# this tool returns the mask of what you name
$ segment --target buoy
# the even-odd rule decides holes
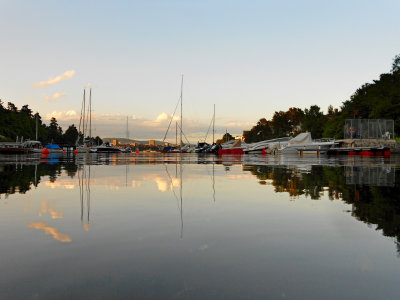
[[[136,153],[138,154],[139,152],[137,149]]]
[[[50,152],[47,148],[43,148],[41,152],[43,154],[49,154]]]

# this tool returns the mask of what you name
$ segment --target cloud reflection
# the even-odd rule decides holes
[[[41,211],[39,212],[39,216],[43,216],[45,213],[49,212],[51,216],[52,219],[59,219],[64,217],[64,214],[55,210],[50,207],[49,201],[42,201],[41,204]]]
[[[28,228],[32,228],[44,231],[46,235],[50,235],[56,240],[62,242],[70,242],[72,241],[69,235],[65,234],[59,232],[57,228],[49,226],[48,225],[47,223],[43,222],[34,222],[30,224],[29,223]]]

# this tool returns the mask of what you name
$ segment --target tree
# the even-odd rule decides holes
[[[8,103],[8,110],[12,112],[17,112],[18,110],[17,108],[13,103],[9,102]]]
[[[27,105],[23,105],[20,111],[23,113],[24,113],[30,117],[32,117],[32,110],[28,108],[30,107]]]
[[[103,142],[102,139],[98,136],[96,136],[94,140],[94,142],[96,145],[100,145],[104,143]]]
[[[302,130],[310,132],[313,138],[321,138],[323,134],[323,128],[325,124],[326,119],[322,112],[320,111],[320,107],[316,105],[312,105],[309,109],[305,109],[304,114],[305,112],[304,119],[302,126]]]
[[[217,144],[221,144],[231,140],[234,140],[234,138],[231,134],[227,133],[223,135],[222,138],[217,140],[216,143]]]
[[[52,117],[50,121],[50,124],[48,128],[48,138],[50,142],[59,143],[63,142],[62,141],[62,128],[59,126],[55,117]]]
[[[75,144],[78,138],[78,131],[74,124],[70,125],[63,135],[63,139],[64,143],[72,145]]]
[[[292,129],[290,124],[289,115],[282,111],[278,111],[280,112],[275,112],[272,119],[272,123],[273,133],[274,137],[280,137],[287,136],[290,134],[291,130]]]
[[[392,73],[399,72],[400,70],[400,53],[398,56],[397,54],[393,60],[392,68],[391,71]]]

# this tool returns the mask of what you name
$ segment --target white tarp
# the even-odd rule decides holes
[[[301,133],[297,136],[291,140],[290,140],[288,144],[291,145],[308,144],[312,143],[312,140],[311,133],[307,132],[303,133]]]

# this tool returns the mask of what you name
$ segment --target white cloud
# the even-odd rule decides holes
[[[158,115],[156,121],[159,122],[164,121],[162,120],[167,120],[168,118],[168,114],[164,112],[162,112],[162,113]]]
[[[65,72],[61,75],[59,75],[53,78],[51,78],[46,81],[42,81],[37,83],[33,83],[34,86],[36,87],[40,87],[52,85],[66,79],[69,79],[73,77],[75,73],[75,70],[70,70]]]
[[[77,120],[77,112],[73,110],[68,110],[70,111],[60,112],[54,111],[46,115],[46,119],[49,120],[53,117],[54,117],[58,120],[56,121],[70,121]]]
[[[54,93],[52,97],[49,97],[44,95],[44,100],[47,102],[51,102],[55,100],[66,96],[66,93]]]

